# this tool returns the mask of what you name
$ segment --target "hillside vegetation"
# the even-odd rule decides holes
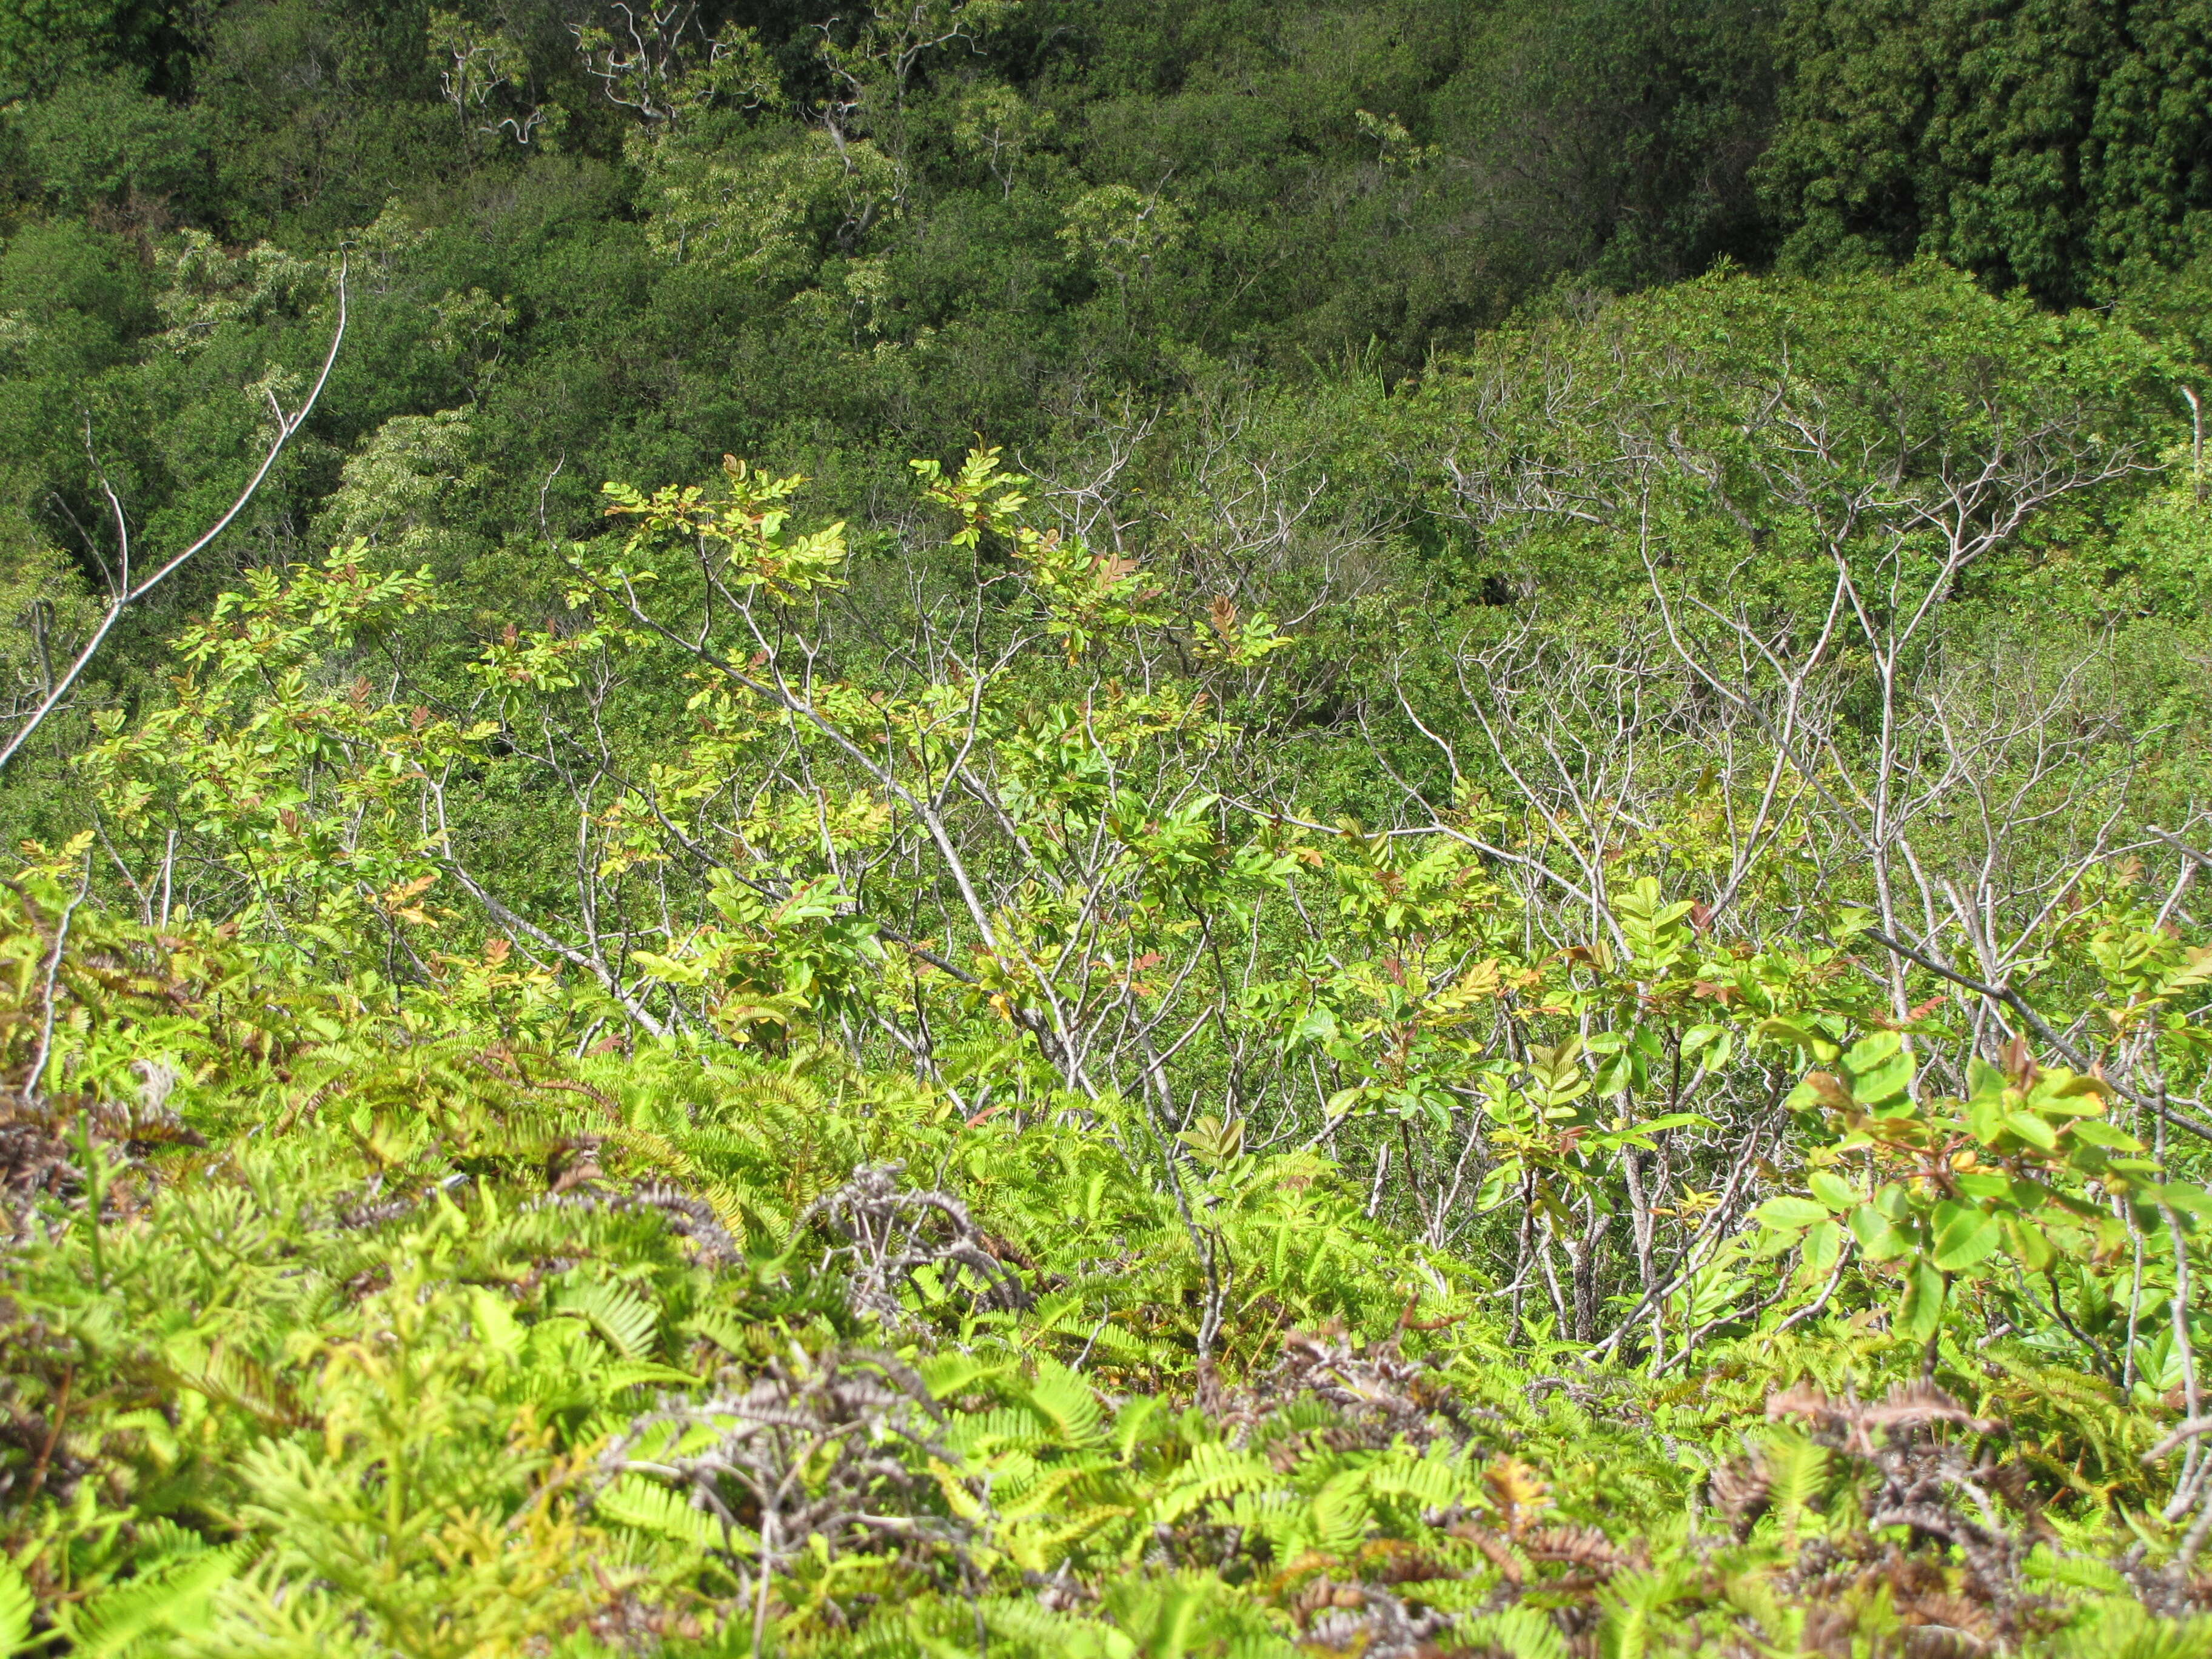
[[[2212,857],[2212,523],[2203,444],[2212,13],[2192,4],[1154,4],[926,0],[902,8],[40,2],[0,18],[0,815],[14,848],[0,885],[0,1652],[58,1656],[890,1656],[2183,1659],[2212,1646],[2212,939],[2198,890]]]

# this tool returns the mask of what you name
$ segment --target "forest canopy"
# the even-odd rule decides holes
[[[106,1656],[967,1655],[2177,1659],[2212,1647],[2212,929],[2196,914],[2212,851],[2212,535],[2203,404],[2212,391],[2212,7],[2190,1],[921,0],[848,6],[665,0],[21,0],[0,16],[0,1651]]]

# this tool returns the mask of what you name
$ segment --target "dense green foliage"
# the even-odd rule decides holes
[[[2115,273],[2187,260],[2212,197],[2212,167],[2201,112],[2212,66],[2212,17],[2191,3],[1828,3],[1790,8],[1778,53],[1789,70],[1778,139],[1761,166],[1790,227],[1784,258],[1807,264],[1931,254],[2064,303],[2106,296]]]
[[[171,631],[248,562],[312,556],[365,526],[344,471],[424,477],[399,526],[462,568],[531,562],[532,529],[580,533],[601,478],[697,477],[725,452],[810,472],[838,511],[872,521],[911,454],[956,454],[979,434],[1036,458],[1076,446],[1126,394],[1146,403],[1345,372],[1397,380],[1559,283],[1618,292],[1781,252],[1799,270],[1939,257],[2053,303],[2151,296],[2161,267],[2188,261],[2207,202],[2202,23],[2193,6],[1873,8],[1834,4],[1364,4],[927,3],[897,10],[666,3],[627,25],[580,2],[452,9],[313,0],[235,0],[218,5],[14,6],[0,34],[1,175],[8,233],[0,258],[0,541],[17,568],[56,548],[89,580],[118,552],[106,478],[142,547],[175,546],[209,521],[251,468],[272,390],[297,389],[321,351],[328,319],[303,267],[350,246],[356,311],[347,354],[311,425],[243,521],[131,622],[94,679],[130,697]]]
[[[2210,14],[2199,5],[927,0],[900,6],[52,3],[0,15],[0,818],[14,849],[0,886],[0,1652],[101,1655],[1277,1655],[2185,1656],[2212,1644],[2212,1103],[2211,805],[2212,517],[2203,458]]]
[[[577,1059],[496,1030],[502,1012],[551,1036],[543,977],[448,960],[439,997],[404,1006],[268,971],[236,942],[147,930],[72,904],[67,868],[49,868],[11,896],[8,1062],[26,1085],[65,1075],[10,1120],[6,1154],[22,1234],[10,1265],[8,1480],[15,1567],[0,1568],[0,1631],[21,1640],[36,1604],[75,1653],[453,1655],[775,1650],[1141,1654],[1411,1649],[1425,1634],[1469,1652],[1564,1655],[1576,1631],[1614,1651],[1902,1652],[1929,1626],[2085,1654],[2187,1653],[2204,1626],[2147,1622],[2130,1590],[2160,1576],[2100,1562],[2117,1517],[2155,1537],[2150,1415],[2062,1347],[1974,1340],[1982,1319],[2033,1304],[1937,1208],[1933,1251],[1973,1298],[1939,1360],[1972,1410],[1922,1386],[1867,1408],[1840,1391],[1918,1371],[1918,1351],[1856,1315],[1750,1340],[1710,1335],[1692,1373],[1582,1370],[1556,1333],[1508,1338],[1482,1269],[1373,1220],[1315,1149],[1248,1149],[1212,1118],[1180,1137],[1175,1172],[1141,1108],[1036,1102],[963,1115],[949,1096],[796,1045],[777,1057],[680,1044]],[[1490,1097],[1498,1144],[1571,1183],[1571,1126],[1602,1127],[1580,1065],[1558,1047],[1527,1080]],[[2056,1072],[2024,1093],[1992,1073],[2008,1127],[1973,1131],[2010,1168],[2049,1139],[2112,1182],[2094,1091]],[[1835,1170],[1911,1153],[1923,1127],[1893,1038],[1860,1042],[1839,1073],[1877,1117]],[[1743,1276],[1773,1271],[1738,1248],[1684,1284],[1653,1331],[1745,1325]],[[1620,904],[1644,972],[1690,971],[1681,917]],[[2108,1341],[2118,1316],[2087,1264],[2050,1277]],[[2146,1401],[2178,1364],[2162,1335],[2133,1392]],[[1761,1040],[1721,1006],[1702,1049]],[[1761,1218],[1802,1232],[1806,1200],[1783,1197]],[[1929,1542],[1882,1540],[1905,1504]],[[2118,1228],[2095,1205],[2045,1225]]]

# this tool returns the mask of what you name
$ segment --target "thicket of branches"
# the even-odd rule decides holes
[[[1406,387],[1096,405],[1030,477],[999,449],[924,460],[864,527],[826,520],[801,480],[731,458],[711,480],[609,482],[596,535],[533,529],[559,589],[503,617],[424,558],[417,477],[356,476],[362,530],[321,559],[253,569],[177,638],[168,684],[135,709],[55,707],[24,750],[64,771],[74,829],[28,842],[7,896],[3,1637],[32,1652],[544,1652],[2187,1653],[2205,1640],[2208,1054],[2201,588],[2208,521],[2187,369],[2124,318],[2048,315],[1921,268],[1820,285],[1728,276],[1528,320]]]

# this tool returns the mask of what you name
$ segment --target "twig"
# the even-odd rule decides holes
[[[1691,1279],[1706,1263],[1696,1253],[1726,1220],[1735,1202],[1738,1188],[1757,1164],[1759,1146],[1766,1133],[1766,1118],[1775,1103],[1772,1099],[1755,1127],[1750,1141],[1739,1158],[1718,1203],[1709,1212],[1692,1241],[1675,1259],[1677,1267],[1672,1277],[1660,1285],[1647,1287],[1641,1299],[1609,1335],[1583,1355],[1585,1363],[1595,1363],[1607,1355],[1642,1320],[1644,1314]],[[1780,1092],[1778,1082],[1772,1091],[1778,1098]]]
[[[2034,1032],[2076,1072],[2088,1073],[2093,1065],[2009,985],[1991,985],[1959,972],[1869,927],[1862,930],[1866,936],[1893,952],[1952,982],[2013,1010]],[[2107,1086],[2140,1108],[2211,1143],[2212,1127],[2171,1109],[2161,1100],[2141,1093],[2112,1079],[2104,1079]]]
[[[2147,1465],[2154,1462],[2184,1443],[2212,1431],[2212,1415],[2189,1418],[2173,1429],[2150,1449],[2142,1454],[2141,1461]]]
[[[70,1405],[74,1380],[74,1364],[64,1368],[64,1376],[48,1429],[29,1480],[26,1498],[35,1498],[42,1489],[46,1480],[52,1456],[58,1446]]]
[[[1798,1323],[1818,1316],[1826,1307],[1838,1287],[1850,1260],[1850,1253],[1848,1249],[1841,1254],[1834,1268],[1817,1298],[1812,1303],[1790,1315],[1770,1333],[1768,1340],[1778,1337]]]
[[[2145,832],[2166,843],[2192,862],[2212,869],[2212,854],[2199,850],[2183,842],[2176,836],[2154,825],[2145,825]]]
[[[0,751],[2,770],[64,701],[125,611],[204,549],[227,529],[253,498],[295,434],[312,413],[332,372],[348,325],[347,267],[343,258],[337,279],[337,321],[324,362],[305,402],[295,415],[284,416],[280,408],[277,435],[255,472],[233,503],[204,533],[142,581],[131,583],[126,563],[102,620],[68,669]],[[122,523],[120,504],[116,503],[118,523]]]
[[[84,876],[78,890],[62,913],[44,973],[40,1036],[31,1068],[21,1090],[25,1099],[35,1098],[50,1058],[55,1017],[55,997],[59,968],[74,913],[88,896],[89,888],[90,854],[87,851]]]

